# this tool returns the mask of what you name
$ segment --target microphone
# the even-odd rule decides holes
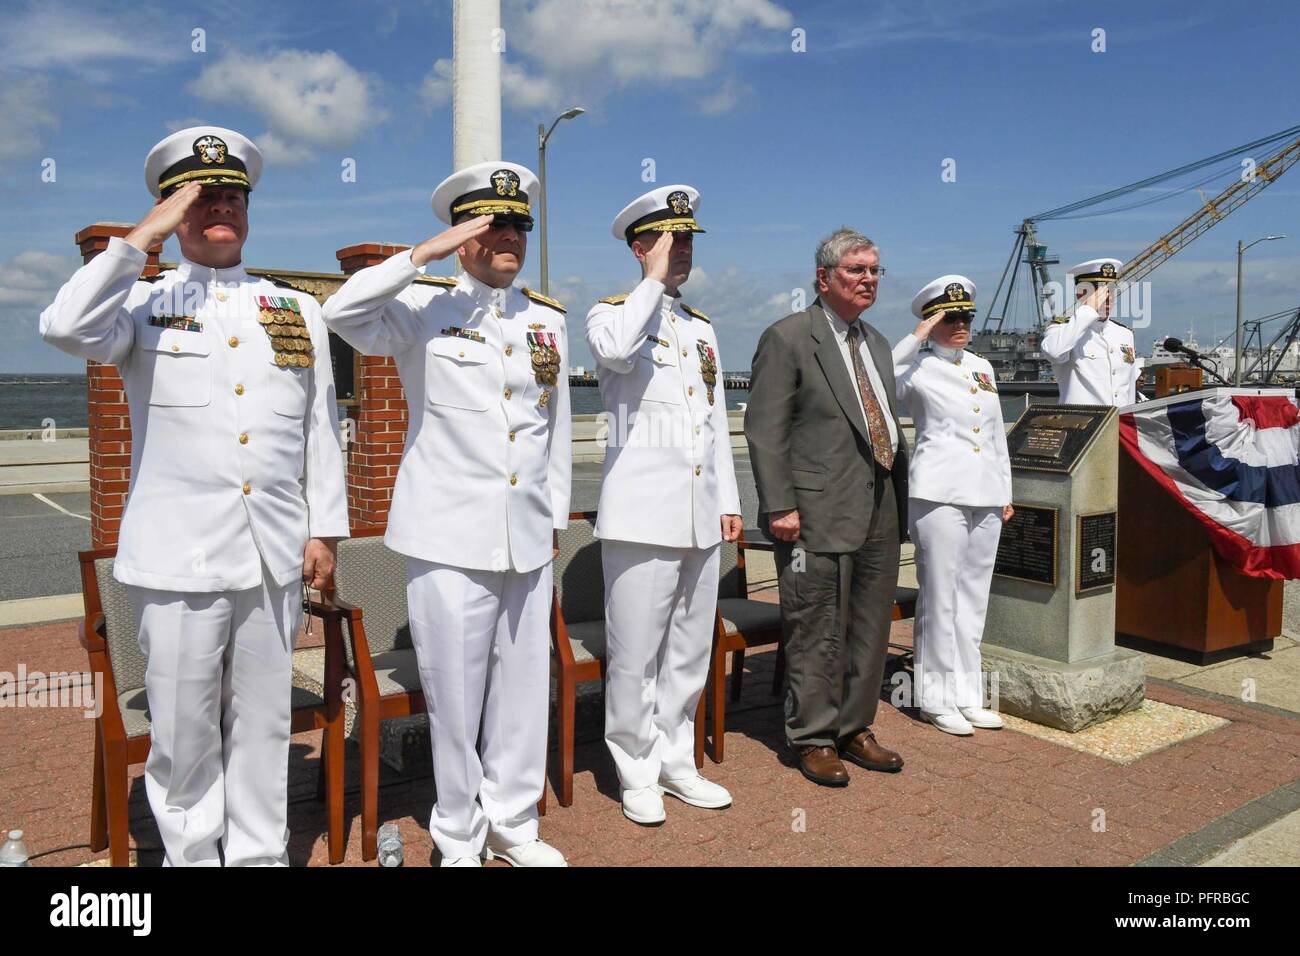
[[[1183,354],[1199,359],[1205,359],[1206,355],[1185,345],[1180,339],[1173,337],[1168,337],[1162,344],[1164,349],[1170,352],[1175,352]]]

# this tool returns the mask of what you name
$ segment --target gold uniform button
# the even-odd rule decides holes
[[[973,431],[973,432],[978,433],[980,432],[980,427],[978,426],[974,426]]]
[[[973,450],[976,454],[980,452],[980,447],[978,446],[974,446]]]
[[[677,318],[675,314],[671,314],[669,319],[673,322],[675,322]]]
[[[976,394],[978,390],[978,388],[973,386],[970,390],[971,394]]]
[[[170,349],[174,352],[179,352],[180,348],[179,344],[173,344]]]
[[[247,495],[251,494],[252,488],[251,484],[246,482],[242,487],[243,494]]]
[[[512,397],[512,390],[507,387],[504,391],[504,399],[508,400]]]
[[[509,480],[512,487],[513,486],[517,485],[518,480],[516,475],[512,475]]]
[[[234,389],[235,395],[243,395],[245,390],[243,384],[237,384]]]
[[[694,470],[694,474],[698,477],[701,473],[701,468],[698,464]]]
[[[692,396],[693,394],[693,386],[689,386],[691,387],[688,387],[688,396]]]
[[[233,348],[238,346],[240,340],[235,336],[231,336],[228,342],[229,346]]]
[[[249,439],[248,433],[241,433],[238,440],[240,444],[247,444]]]
[[[498,319],[502,319],[505,315],[501,309],[495,309],[495,317]]]
[[[513,442],[515,439],[516,434],[513,430],[509,434],[509,441]]]
[[[513,348],[511,345],[507,345],[505,349],[505,355],[508,357],[512,355]]]
[[[974,406],[973,408],[973,412],[978,413],[979,413],[981,409],[980,408],[979,406]]]
[[[688,353],[686,349],[682,349],[682,356],[685,357],[689,354]]]
[[[458,357],[462,357],[462,359],[465,355],[466,354],[462,351],[458,352]]]

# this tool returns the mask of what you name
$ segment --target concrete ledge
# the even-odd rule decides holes
[[[62,595],[19,599],[0,602],[0,627],[29,624],[37,624],[85,617],[84,601],[80,592]]]
[[[997,710],[1049,727],[1075,732],[1138,707],[1144,698],[1145,668],[1141,655],[1124,649],[1082,662],[1064,663],[1009,649],[986,644],[981,648],[983,672],[990,675],[990,690],[996,687]]]
[[[1133,865],[1144,867],[1194,866],[1201,864],[1267,826],[1300,809],[1300,781],[1294,781],[1264,795],[1223,816],[1199,830],[1180,838]]]

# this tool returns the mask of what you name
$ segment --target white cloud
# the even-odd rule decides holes
[[[10,69],[39,70],[62,69],[101,76],[102,72],[97,65],[107,61],[135,61],[157,66],[191,55],[189,29],[157,30],[159,11],[136,7],[111,14],[81,5],[77,7],[55,2],[29,6],[15,15],[8,16],[0,43],[0,60]],[[155,24],[154,28],[141,28],[141,23]],[[175,18],[164,18],[162,22],[169,22]]]
[[[205,69],[188,87],[191,92],[211,102],[248,108],[261,115],[270,126],[267,132],[256,138],[269,163],[294,164],[310,160],[321,147],[337,148],[351,143],[388,116],[377,104],[379,81],[355,69],[334,51],[315,52],[286,49],[255,55],[232,52]]]
[[[58,117],[47,105],[52,102],[50,83],[40,76],[21,78],[0,74],[0,162],[38,152],[44,141],[44,134],[58,126]]]
[[[546,106],[557,108],[563,94],[558,84],[549,79],[532,74],[525,66],[509,60],[503,60],[501,64],[502,100],[507,107],[519,110],[529,110]],[[428,113],[447,106],[452,99],[453,73],[452,59],[438,59],[422,81],[420,95]]]
[[[445,106],[451,101],[453,64],[450,59],[443,58],[437,60],[422,81],[420,96],[429,111]]]
[[[592,102],[611,90],[637,85],[694,83],[724,70],[738,43],[758,30],[788,30],[794,21],[790,12],[771,0],[669,0],[650,4],[627,0],[509,0],[504,15],[509,55],[520,51],[529,68],[513,62],[502,74],[509,104],[521,109],[545,105],[569,105],[568,100]],[[729,80],[707,97],[706,112],[721,112],[733,107],[744,89],[733,80]]]
[[[0,265],[0,308],[17,308],[28,307],[41,311],[52,302],[58,289],[80,265],[77,258],[32,250],[23,252]]]
[[[729,77],[712,93],[701,98],[697,103],[698,110],[705,115],[717,115],[728,111],[735,107],[750,91],[749,86]]]

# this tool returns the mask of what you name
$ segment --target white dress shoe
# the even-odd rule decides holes
[[[1000,729],[1004,727],[1004,721],[998,713],[984,708],[976,707],[963,707],[958,709],[962,716],[970,723],[972,727],[986,729]]]
[[[663,800],[657,787],[627,789],[622,792],[622,809],[625,816],[633,822],[644,825],[654,825],[663,823],[666,818]]]
[[[508,847],[495,848],[489,843],[485,848],[487,860],[500,859],[515,867],[566,867],[567,863],[560,851],[538,839],[526,843]]]
[[[482,867],[480,859],[475,856],[462,857],[452,858],[443,857],[440,862],[439,867]]]
[[[695,776],[679,778],[673,780],[661,779],[659,785],[663,792],[673,796],[692,806],[707,809],[720,809],[731,805],[732,797],[725,788],[696,774]]]
[[[922,717],[946,733],[963,736],[973,734],[973,728],[970,722],[959,713],[937,714],[921,711]]]

